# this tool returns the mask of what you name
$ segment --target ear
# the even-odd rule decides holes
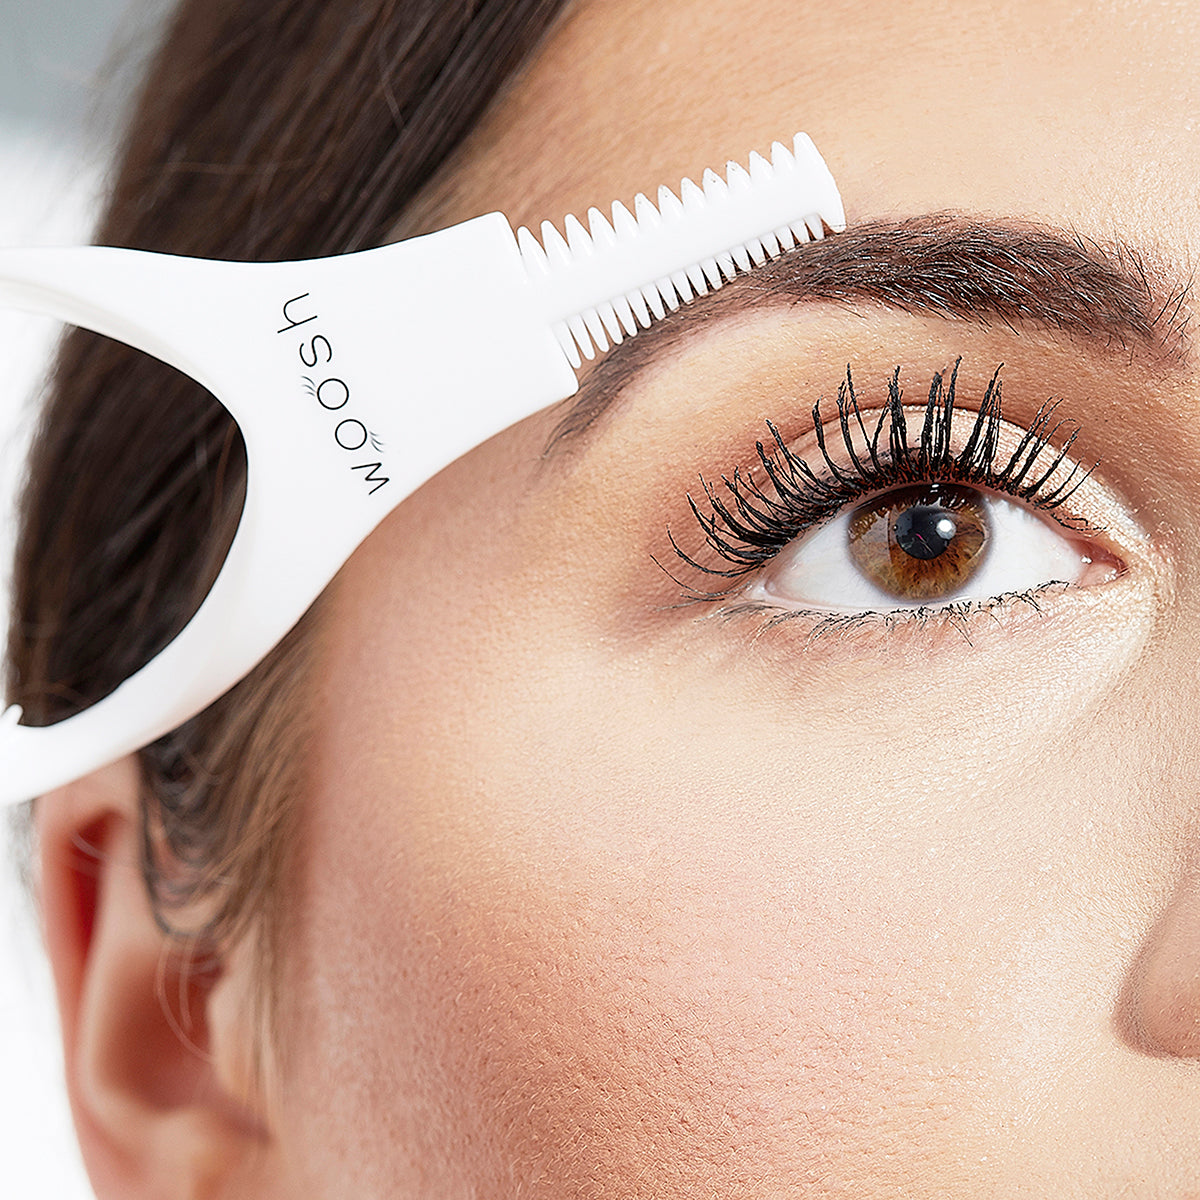
[[[277,1154],[263,1114],[251,1095],[247,1046],[252,1045],[251,1007],[229,999],[250,994],[248,955],[221,962],[207,946],[168,937],[156,922],[141,874],[137,765],[131,757],[38,801],[37,822],[44,929],[59,1002],[69,1097],[85,1161],[99,1200],[149,1198],[167,1200],[278,1194]]]

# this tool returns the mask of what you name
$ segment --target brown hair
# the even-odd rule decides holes
[[[126,139],[98,241],[107,244],[229,259],[282,259],[342,253],[381,243],[406,205],[446,160],[544,33],[565,0],[289,0],[183,0],[149,72]],[[223,408],[196,384],[145,355],[77,331],[66,339],[30,461],[16,559],[9,652],[10,696],[34,723],[52,723],[104,697],[182,629],[215,578],[241,513],[245,461],[237,428]],[[231,939],[269,911],[299,780],[305,716],[303,680],[313,613],[240,685],[190,722],[141,752],[144,871],[156,912],[167,929],[187,907],[201,901],[203,916],[188,931],[208,939]]]

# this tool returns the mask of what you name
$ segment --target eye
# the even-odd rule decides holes
[[[847,508],[787,546],[748,588],[746,596],[784,607],[846,613],[911,609],[929,609],[1035,591],[1054,583],[1075,585],[1102,582],[1119,574],[1119,565],[1110,555],[1052,518],[1041,516],[1015,500],[971,486],[931,483],[893,488]]]
[[[836,418],[826,420],[819,401],[812,407],[813,432],[793,443],[769,420],[770,441],[756,443],[757,463],[721,475],[719,484],[701,478],[703,497],[686,497],[705,543],[699,556],[668,531],[672,550],[685,565],[703,575],[730,583],[706,589],[681,579],[689,599],[734,600],[731,611],[768,607],[784,614],[827,614],[833,619],[873,614],[918,613],[922,619],[944,612],[951,621],[1009,599],[1026,600],[1051,585],[1092,586],[1118,577],[1125,569],[1097,528],[1114,506],[1089,468],[1071,455],[1081,430],[1058,413],[1058,401],[1047,399],[1027,424],[1017,426],[1003,419],[999,367],[975,403],[958,394],[958,361],[949,376],[934,374],[923,407],[905,405],[899,367],[888,382],[886,400],[877,406],[861,407],[849,368],[836,396]]]

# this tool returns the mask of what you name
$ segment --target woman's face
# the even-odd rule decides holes
[[[399,508],[338,577],[325,613],[311,779],[285,943],[276,1128],[295,1195],[466,1197],[1172,1197],[1200,1195],[1200,765],[1191,721],[1200,693],[1200,393],[1185,321],[1198,215],[1200,12],[1183,3],[792,4],[784,0],[598,0],[577,6],[431,199],[439,224],[497,208],[526,224],[632,195],[808,130],[840,183],[851,229],[914,220],[926,234],[909,289],[847,276],[844,301],[784,301],[749,282],[687,312],[586,432],[547,446],[562,410],[526,421],[459,461]],[[727,568],[688,506],[712,514],[700,483],[754,468],[767,420],[815,471],[812,405],[836,428],[838,387],[850,366],[868,433],[899,367],[915,451],[930,379],[958,362],[956,452],[1000,364],[1005,424],[993,474],[1049,397],[1080,431],[1070,457],[1096,471],[1059,507],[987,498],[1037,515],[991,531],[1010,563],[969,606],[890,619],[815,615],[811,569],[783,555],[728,580],[689,567],[671,541],[708,567]],[[833,574],[818,601],[837,610],[849,534],[828,534]],[[1129,279],[1108,307],[1079,271],[1096,258],[1102,290]],[[957,298],[940,314],[920,299],[939,279]],[[950,281],[938,256],[954,238],[966,275]],[[959,224],[927,220],[949,212],[984,226],[965,249]],[[1031,220],[1049,236],[1003,240]]]

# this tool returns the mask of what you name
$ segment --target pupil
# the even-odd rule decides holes
[[[912,557],[926,561],[938,558],[949,548],[957,533],[957,524],[952,514],[940,506],[932,505],[915,505],[896,515],[894,529],[895,544]]]

